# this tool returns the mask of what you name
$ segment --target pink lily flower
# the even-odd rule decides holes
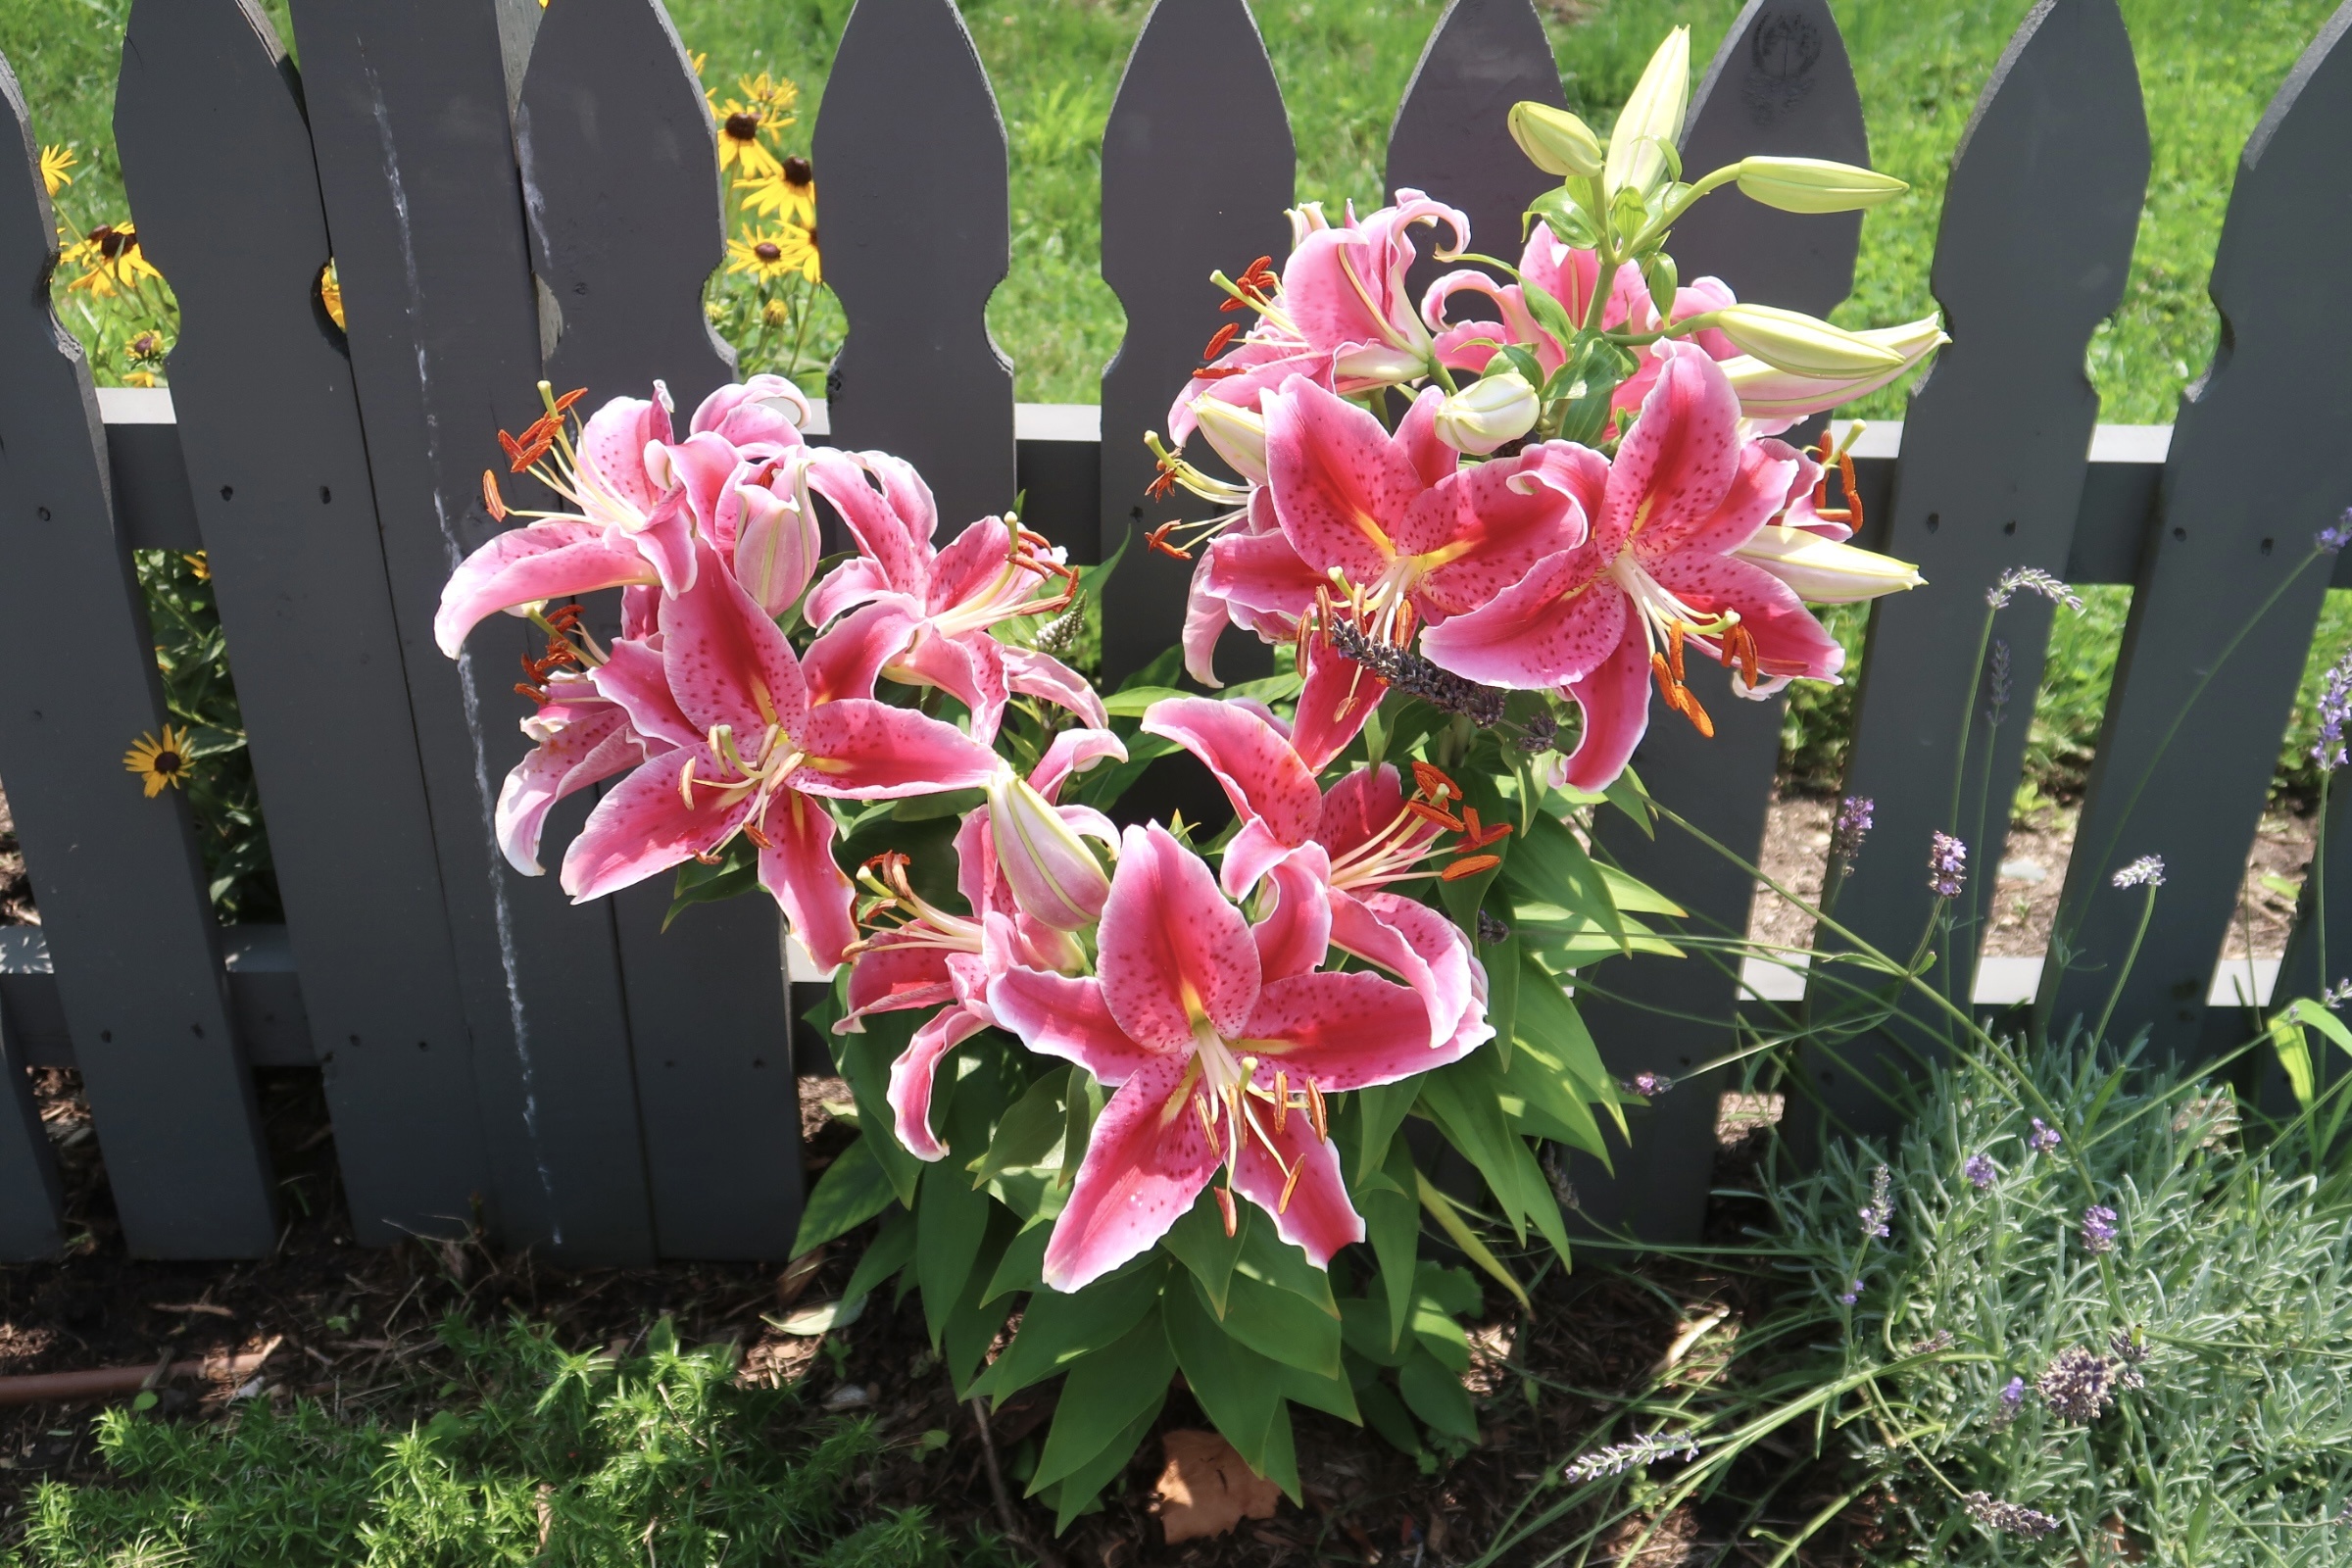
[[[1397,974],[1427,1004],[1430,1046],[1442,1049],[1473,1032],[1473,1046],[1493,1034],[1484,1021],[1485,975],[1458,926],[1426,905],[1387,890],[1396,882],[1432,874],[1441,837],[1451,827],[1474,854],[1505,833],[1446,808],[1460,791],[1434,768],[1415,766],[1436,801],[1407,800],[1395,767],[1352,770],[1323,792],[1279,718],[1241,703],[1178,697],[1153,704],[1144,716],[1143,730],[1177,742],[1210,767],[1244,824],[1223,853],[1220,883],[1229,896],[1245,898],[1265,879],[1273,884],[1274,911],[1260,926],[1261,941],[1310,946],[1319,956],[1324,943]]]
[[[561,881],[577,902],[601,896],[695,858],[713,856],[739,833],[759,847],[759,875],[818,963],[836,964],[855,939],[850,883],[830,855],[836,825],[822,798],[895,799],[985,784],[1001,765],[991,751],[948,724],[860,697],[812,702],[801,663],[774,623],[705,547],[694,586],[661,605],[661,650],[623,644],[591,676],[600,693],[625,709],[634,729],[672,748],[647,760],[603,798],[565,855]]]
[[[1269,1214],[1283,1240],[1301,1248],[1319,1267],[1366,1231],[1347,1193],[1324,1103],[1331,1093],[1392,1082],[1454,1059],[1469,1048],[1431,1051],[1423,1002],[1406,988],[1369,972],[1335,973],[1267,967],[1244,914],[1221,895],[1206,865],[1157,824],[1128,829],[1099,933],[1099,973],[1082,979],[1019,966],[1007,969],[987,988],[990,1008],[1031,1049],[1077,1062],[1115,1090],[1094,1128],[1088,1150],[1046,1250],[1043,1278],[1055,1291],[1075,1291],[1152,1246],[1224,1167],[1228,1178],[1216,1190],[1231,1229],[1236,1190]]]
[[[1002,643],[990,629],[1013,617],[1055,613],[1069,606],[1078,578],[1061,552],[1006,515],[980,518],[943,549],[932,548],[938,514],[931,493],[911,466],[885,454],[824,452],[807,463],[806,483],[840,511],[860,552],[826,576],[810,594],[806,612],[813,624],[824,625],[855,607],[888,600],[895,613],[868,622],[867,634],[892,645],[879,668],[902,683],[937,686],[963,703],[972,714],[972,734],[993,739],[1010,693],[1034,696],[1068,709],[1094,729],[1109,722],[1090,682],[1050,655]]]
[[[488,614],[626,584],[656,584],[673,594],[692,586],[696,565],[697,510],[683,478],[713,474],[721,481],[738,467],[737,436],[766,457],[802,444],[792,418],[766,406],[762,399],[794,402],[806,416],[806,400],[778,378],[765,376],[716,391],[698,409],[687,443],[674,445],[668,392],[657,381],[654,401],[615,397],[588,419],[573,442],[563,417],[577,393],[550,401],[550,413],[517,438],[501,434],[515,472],[529,471],[574,510],[525,515],[535,520],[496,536],[460,564],[446,585],[435,620],[436,643],[453,659],[469,630]],[[484,495],[495,518],[510,515],[492,474],[484,473]],[[732,559],[733,538],[727,538],[721,560]],[[719,484],[707,481],[704,489],[713,501]]]
[[[938,1066],[945,1054],[981,1028],[999,1026],[986,998],[988,983],[1011,965],[1075,974],[1084,964],[1084,951],[1062,931],[1026,913],[996,854],[999,842],[985,808],[967,815],[956,836],[957,886],[972,913],[964,916],[941,909],[912,890],[904,855],[886,854],[859,870],[859,880],[878,896],[863,917],[870,927],[885,913],[900,920],[857,945],[848,987],[849,1013],[834,1026],[837,1033],[861,1032],[866,1014],[938,1005],[893,1064],[888,1094],[901,1143],[919,1158],[935,1161],[946,1152],[929,1126],[929,1107]],[[1066,778],[1102,758],[1125,757],[1121,743],[1106,731],[1073,731],[1060,735],[1026,782],[1050,806]],[[1116,829],[1084,808],[1060,808],[1095,818],[1115,843]]]
[[[1452,240],[1432,250],[1443,261],[1464,253],[1471,237],[1466,216],[1414,190],[1399,189],[1395,204],[1334,227],[1313,202],[1293,212],[1294,248],[1278,278],[1263,257],[1246,270],[1225,310],[1256,310],[1261,320],[1236,343],[1232,326],[1213,337],[1202,357],[1210,363],[1180,393],[1168,416],[1169,438],[1181,448],[1195,426],[1194,401],[1204,397],[1250,409],[1295,374],[1343,396],[1411,379],[1428,371],[1435,353],[1430,332],[1412,305],[1405,278],[1417,255],[1409,231],[1413,226],[1446,224]]]
[[[1265,401],[1268,488],[1283,539],[1311,574],[1343,583],[1349,612],[1374,639],[1406,647],[1416,624],[1435,623],[1482,608],[1544,558],[1581,543],[1588,529],[1582,499],[1606,464],[1598,455],[1569,442],[1544,442],[1513,456],[1463,466],[1460,454],[1438,437],[1433,424],[1443,394],[1426,388],[1391,434],[1372,415],[1296,376]],[[1270,541],[1239,542],[1219,567],[1219,579],[1269,601],[1301,579]]]
[[[559,669],[545,678],[545,699],[521,727],[537,744],[504,780],[493,817],[498,844],[511,864],[523,875],[544,875],[537,857],[545,820],[554,806],[569,795],[635,766],[670,745],[636,733],[624,709],[603,696],[588,673]]]
[[[1565,364],[1569,346],[1538,323],[1521,283],[1499,284],[1482,270],[1465,268],[1435,279],[1422,300],[1424,318],[1435,334],[1436,356],[1448,368],[1482,374],[1497,350],[1488,339],[1528,348],[1547,375]],[[1701,277],[1678,289],[1668,319],[1662,322],[1638,264],[1620,266],[1602,309],[1602,327],[1643,333],[1737,303],[1733,293],[1719,278]],[[1540,220],[1531,229],[1517,269],[1522,278],[1547,291],[1579,325],[1587,319],[1600,266],[1595,252],[1566,246]],[[1655,356],[1643,351],[1640,368],[1613,395],[1611,407],[1621,415],[1639,409],[1661,368]],[[1462,294],[1482,295],[1499,311],[1502,320],[1480,319],[1448,324],[1443,318],[1447,304]],[[1689,337],[1720,362],[1738,358],[1740,352],[1722,331],[1706,327]]]
[[[1647,724],[1649,681],[1654,674],[1667,702],[1708,734],[1713,726],[1683,680],[1682,659],[1687,644],[1741,671],[1734,690],[1760,697],[1793,677],[1833,680],[1843,663],[1842,650],[1778,576],[1737,554],[1785,507],[1803,465],[1799,453],[1776,440],[1740,442],[1738,399],[1715,362],[1698,346],[1661,344],[1663,370],[1616,457],[1585,503],[1593,520],[1590,539],[1544,559],[1485,607],[1428,629],[1420,651],[1442,667],[1483,684],[1522,689],[1560,688],[1584,710],[1584,733],[1561,776],[1580,790],[1602,789],[1620,773]]]

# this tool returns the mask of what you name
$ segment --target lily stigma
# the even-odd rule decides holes
[[[1194,1054],[1183,1083],[1162,1111],[1163,1122],[1175,1120],[1188,1098],[1211,1149],[1220,1149],[1225,1181],[1210,1185],[1228,1239],[1238,1233],[1238,1214],[1231,1187],[1239,1172],[1245,1137],[1285,1172],[1274,1212],[1286,1216],[1306,1162],[1303,1158],[1285,1159],[1280,1143],[1294,1109],[1306,1114],[1319,1146],[1329,1143],[1328,1109],[1321,1091],[1307,1079],[1294,1092],[1286,1070],[1277,1067],[1271,1087],[1254,1082],[1261,1061],[1257,1054],[1236,1054],[1233,1046],[1249,1043],[1227,1041],[1205,1015],[1196,1012],[1193,1024]],[[1263,1102],[1273,1121],[1271,1131],[1261,1121],[1254,1102]]]

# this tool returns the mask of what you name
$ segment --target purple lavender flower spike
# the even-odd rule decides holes
[[[2340,553],[2348,543],[2352,543],[2352,509],[2348,509],[2333,525],[2315,534],[2315,544],[2319,550],[2330,555]]]
[[[1939,831],[1934,834],[1932,842],[1929,888],[1940,899],[1957,899],[1965,885],[1967,846],[1958,839]]]
[[[1848,797],[1841,802],[1833,824],[1831,858],[1841,874],[1850,874],[1864,840],[1873,825],[1875,800],[1870,797]]]
[[[1988,605],[1995,610],[2005,609],[2020,590],[2032,592],[2078,612],[2082,610],[2082,602],[2070,586],[2047,571],[2032,567],[2016,567],[2004,571],[1986,596]]]
[[[2010,1501],[1998,1499],[1982,1491],[1975,1491],[1966,1494],[1963,1500],[1966,1512],[1981,1525],[1995,1532],[2037,1538],[2050,1534],[2060,1528],[2062,1521],[2055,1516]]]
[[[2352,716],[2352,648],[2348,648],[2328,670],[2317,708],[2318,729],[2310,754],[2315,765],[2325,772],[2331,772],[2345,764],[2347,754],[2344,733],[2347,718]]]
[[[2111,1207],[2093,1204],[2084,1209],[2082,1224],[2082,1234],[2084,1249],[2095,1255],[2113,1250],[2118,1231],[2118,1214]]]
[[[2026,1384],[2022,1376],[2014,1376],[1997,1396],[1997,1408],[1993,1423],[1996,1430],[2003,1429],[2013,1422],[2021,1412],[2026,1395]]]
[[[1998,1176],[1998,1167],[1989,1155],[1980,1152],[1969,1157],[1964,1164],[1962,1173],[1972,1186],[1980,1190],[1988,1189]]]
[[[2160,856],[2143,856],[2117,871],[2112,878],[2112,885],[2119,890],[2139,886],[2161,887],[2165,880],[2165,863]]]
[[[1855,1280],[1850,1282],[1847,1290],[1837,1298],[1839,1304],[1852,1307],[1858,1300],[1863,1288],[1863,1282]]]
[[[1890,1235],[1889,1224],[1893,1209],[1891,1195],[1891,1178],[1889,1168],[1880,1164],[1873,1173],[1872,1196],[1869,1204],[1860,1210],[1865,1239],[1886,1239]]]
[[[2047,1153],[2056,1150],[2063,1142],[2062,1135],[2055,1129],[2048,1126],[2037,1116],[2032,1119],[2032,1132],[2028,1140],[2030,1148],[2036,1152]]]

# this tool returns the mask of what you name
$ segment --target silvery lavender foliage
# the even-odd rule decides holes
[[[2117,871],[2112,878],[2112,884],[2118,891],[2138,886],[2161,887],[2165,880],[2165,866],[2161,856],[2143,856]]]
[[[2352,509],[2348,509],[2333,525],[2315,534],[2315,545],[2321,551],[2329,555],[2340,553],[2348,543],[2352,543]]]
[[[1472,682],[1444,670],[1419,655],[1376,641],[1345,619],[1335,617],[1328,626],[1331,646],[1341,657],[1356,663],[1398,690],[1419,697],[1445,711],[1470,717],[1478,727],[1490,727],[1503,720],[1507,692]]]
[[[1872,797],[1846,797],[1841,802],[1833,823],[1831,857],[1841,875],[1851,873],[1865,837],[1873,825],[1875,803]]]
[[[1933,835],[1930,865],[1931,873],[1929,887],[1939,898],[1949,900],[1959,896],[1965,884],[1967,846],[1958,839],[1939,831]]]
[[[1859,1211],[1865,1239],[1887,1239],[1890,1234],[1889,1223],[1893,1209],[1891,1195],[1891,1171],[1885,1165],[1880,1165],[1874,1169],[1870,1203]]]
[[[1982,1525],[1997,1532],[2039,1538],[2058,1530],[2062,1521],[2051,1515],[2013,1502],[1997,1499],[1981,1490],[1966,1494],[1964,1504],[1970,1516]]]
[[[1980,1152],[1970,1156],[1963,1166],[1963,1175],[1972,1186],[1981,1191],[1990,1188],[2000,1172],[1998,1166],[1987,1154]]]
[[[2037,1379],[2034,1388],[2055,1414],[2066,1420],[2085,1425],[2096,1419],[2114,1399],[2125,1369],[2122,1361],[2082,1346],[2068,1348],[2054,1356]]]
[[[2325,773],[2330,773],[2344,764],[2348,758],[2344,732],[2347,717],[2352,717],[2352,648],[2348,648],[2327,671],[2317,710],[2318,731],[2310,755],[2316,766]]]
[[[2036,594],[2078,612],[2082,610],[2082,602],[2070,586],[2047,571],[2031,567],[2016,567],[2004,571],[1993,588],[1987,591],[1987,603],[1994,611],[2006,608],[2020,590]]]
[[[1618,1475],[1667,1459],[1695,1457],[1699,1450],[1696,1443],[1684,1433],[1657,1433],[1583,1455],[1571,1462],[1563,1471],[1563,1480],[1572,1485]]]
[[[1908,1354],[1919,1355],[1938,1353],[1951,1348],[1955,1337],[1947,1330],[1938,1330],[1927,1338],[1913,1342],[1906,1348]]]
[[[2118,1214],[2112,1207],[2094,1204],[2083,1209],[2082,1221],[2082,1239],[2084,1250],[2093,1254],[2102,1254],[2113,1250],[2117,1235]]]
[[[2056,1150],[2063,1142],[2063,1137],[2057,1130],[2048,1126],[2037,1116],[2031,1119],[2032,1130],[2028,1140],[2029,1146],[2034,1152],[2047,1153]]]
[[[1993,642],[1987,674],[1987,719],[1996,726],[2000,723],[2011,696],[2010,665],[2010,647],[2005,639],[1996,638]]]

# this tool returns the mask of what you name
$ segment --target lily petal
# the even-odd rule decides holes
[[[1194,1079],[1185,1060],[1152,1060],[1122,1084],[1098,1118],[1066,1204],[1055,1224],[1044,1257],[1044,1282],[1056,1291],[1073,1292],[1150,1249],[1190,1207],[1216,1168],[1217,1158],[1190,1105]]]
[[[1223,1036],[1231,1039],[1248,1019],[1259,990],[1260,970],[1255,945],[1241,912],[1220,894],[1204,862],[1156,823],[1127,829],[1099,930],[1099,968],[1104,999],[1119,1027],[1133,1040],[1164,1051],[1190,1048],[1197,1018],[1203,1018]]]
[[[1004,1028],[1017,1035],[1028,1049],[1077,1063],[1106,1085],[1119,1085],[1146,1069],[1182,1059],[1179,1053],[1152,1049],[1131,1039],[1113,1018],[1100,982],[1022,966],[1009,968],[989,982],[987,1004]]]
[[[787,789],[771,799],[764,813],[762,831],[769,844],[759,852],[759,881],[776,900],[791,928],[820,967],[830,970],[844,960],[846,949],[857,940],[854,886],[833,858],[831,848],[837,823],[821,802]]]
[[[657,582],[655,566],[635,546],[602,525],[585,521],[555,519],[512,529],[493,538],[461,564],[444,587],[434,621],[435,643],[446,656],[455,658],[468,632],[486,616],[503,610],[626,584]]]
[[[681,796],[679,778],[690,761],[713,768],[712,760],[698,750],[679,750],[655,758],[634,770],[602,798],[565,853],[559,881],[576,905],[642,881],[717,846],[745,820],[752,807],[748,798],[722,806],[715,791],[698,791],[691,807]]]
[[[906,1051],[892,1064],[886,1100],[895,1113],[894,1130],[900,1143],[918,1159],[936,1162],[948,1152],[929,1126],[929,1110],[937,1065],[949,1051],[987,1025],[987,1019],[961,1005],[943,1008],[914,1032]]]

